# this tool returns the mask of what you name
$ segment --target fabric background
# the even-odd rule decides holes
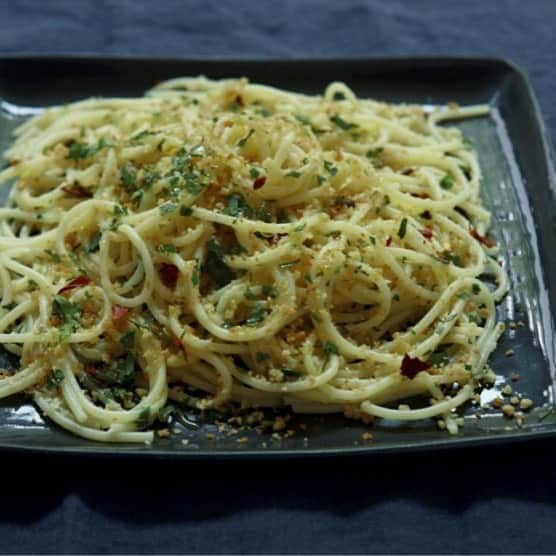
[[[0,552],[138,552],[269,552],[418,553],[422,552],[545,553],[556,551],[556,474],[554,440],[499,447],[351,459],[191,465],[170,462],[118,463],[111,461],[3,455],[0,513]],[[227,1],[0,0],[0,53],[80,53],[162,55],[190,57],[296,57],[460,54],[508,57],[528,69],[553,139],[556,135],[556,76],[553,31],[556,20],[556,2],[539,0],[337,1]]]

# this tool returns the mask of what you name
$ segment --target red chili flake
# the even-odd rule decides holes
[[[402,361],[401,368],[401,374],[411,379],[415,378],[418,373],[429,368],[429,364],[423,361],[418,358],[413,358],[406,354],[405,354]]]
[[[85,371],[90,374],[95,375],[96,375],[97,371],[96,367],[92,364],[90,363],[86,363],[84,366]]]
[[[244,102],[242,97],[240,96],[242,95],[237,95],[235,98],[235,102],[238,106],[242,107],[244,106]]]
[[[118,322],[125,318],[131,310],[130,308],[125,307],[115,304],[111,306],[111,317],[113,322]]]
[[[489,238],[484,236],[481,236],[474,228],[470,228],[470,235],[475,239],[484,245],[489,248],[496,246],[496,242]]]
[[[391,245],[392,241],[392,237],[390,236],[388,236],[386,240],[385,246],[386,245],[388,248]]]
[[[64,186],[61,188],[67,195],[74,197],[85,198],[89,198],[93,196],[90,191],[77,184],[70,185]]]
[[[413,174],[414,172],[414,168],[408,168],[404,170],[400,173],[403,175],[409,176]]]
[[[432,219],[432,215],[431,215],[430,211],[427,210],[422,213],[421,214],[422,217],[428,220]]]
[[[75,277],[58,291],[58,294],[62,294],[67,291],[80,287],[87,285],[92,281],[88,276],[84,275],[80,275]]]
[[[163,263],[159,266],[158,270],[162,280],[167,286],[171,287],[175,286],[179,275],[179,271],[177,267],[173,264]]]
[[[430,195],[428,193],[424,192],[420,193],[412,193],[411,195],[416,198],[425,199],[430,199]]]
[[[185,355],[186,355],[186,351],[185,347],[181,341],[178,337],[174,337],[173,340],[174,345],[180,349],[183,353]]]
[[[265,185],[266,181],[266,176],[261,176],[254,180],[253,185],[253,189],[256,190],[260,189],[261,188]]]
[[[433,236],[433,231],[429,228],[426,227],[421,230],[421,234],[427,239],[431,239]]]

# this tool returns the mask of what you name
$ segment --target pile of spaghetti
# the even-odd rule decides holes
[[[486,236],[491,216],[480,201],[480,172],[475,152],[457,129],[438,125],[442,120],[483,115],[488,109],[450,107],[428,112],[417,106],[395,105],[360,99],[343,83],[331,83],[322,96],[308,96],[250,83],[246,79],[213,81],[202,78],[183,78],[160,83],[143,98],[87,100],[46,110],[17,128],[15,142],[5,154],[8,164],[0,174],[0,183],[14,184],[6,208],[0,208],[0,344],[21,359],[18,372],[2,371],[0,397],[28,391],[45,415],[74,434],[98,441],[149,442],[153,434],[149,427],[164,411],[168,401],[197,408],[290,406],[295,412],[344,412],[348,417],[408,420],[443,417],[454,431],[453,409],[471,399],[504,326],[496,323],[495,304],[505,293],[507,279],[493,257],[497,246]],[[399,401],[424,394],[425,407],[411,408]]]

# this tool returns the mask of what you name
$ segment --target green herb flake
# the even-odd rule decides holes
[[[250,207],[242,194],[238,193],[233,193],[227,197],[227,204],[224,213],[230,216],[236,217],[240,216],[244,216],[248,217],[252,212]]]
[[[479,284],[474,283],[472,286],[472,293],[476,295],[480,293],[481,289],[479,285]]]
[[[177,253],[177,249],[175,245],[168,243],[157,246],[158,247],[158,251],[167,254],[172,254]]]
[[[435,367],[442,367],[451,361],[451,357],[449,353],[444,349],[439,349],[434,352],[428,357],[427,362],[430,366]]]
[[[331,176],[335,176],[338,172],[338,168],[335,166],[334,166],[332,162],[325,160],[324,162],[324,166]]]
[[[192,273],[191,278],[191,279],[193,286],[198,287],[199,285],[200,280],[199,263],[198,261],[195,261],[195,266]]]
[[[201,182],[198,176],[192,173],[188,173],[183,176],[185,181],[185,187],[186,191],[192,195],[196,196],[200,194],[205,188],[207,184]]]
[[[278,291],[276,287],[274,286],[267,285],[263,285],[262,288],[262,292],[263,296],[268,297],[274,298],[278,296]]]
[[[180,215],[184,217],[191,216],[193,213],[193,209],[190,207],[183,205],[180,206],[180,212],[179,210]]]
[[[454,181],[453,177],[447,174],[440,180],[439,185],[441,186],[440,187],[446,190],[450,190],[453,186],[454,185]]]
[[[135,422],[138,429],[143,429],[147,428],[150,424],[151,420],[151,413],[149,407],[144,407],[139,413]]]
[[[332,355],[339,355],[339,350],[337,346],[333,342],[327,341],[326,341],[324,345],[324,350],[327,356],[329,357]]]
[[[318,186],[321,186],[326,180],[326,178],[320,175],[317,175],[316,177]]]
[[[398,231],[398,236],[401,240],[405,237],[407,229],[407,218],[403,218],[401,221]]]
[[[264,321],[264,306],[258,301],[252,308],[249,313],[247,317],[247,321],[246,323],[248,326],[255,327],[259,324]]]
[[[336,126],[345,131],[353,129],[358,127],[357,124],[351,123],[346,121],[336,114],[337,115],[332,116],[330,119]]]
[[[256,300],[257,298],[250,288],[247,288],[244,294],[244,297],[249,300]]]
[[[308,116],[307,116],[303,114],[296,114],[295,116],[296,120],[300,122],[303,125],[311,126],[311,122]]]
[[[302,175],[303,174],[298,171],[293,170],[285,174],[286,177],[297,178],[301,177]]]
[[[59,295],[56,295],[53,300],[52,309],[53,314],[59,318],[61,322],[59,329],[60,335],[60,341],[63,342],[68,339],[71,334],[76,330],[78,324],[78,320],[81,314],[81,310],[79,306],[71,302],[64,297]]]
[[[159,211],[161,215],[165,215],[169,214],[173,212],[177,209],[177,205],[176,205],[172,203],[165,203],[159,207]]]
[[[45,253],[51,258],[53,262],[58,263],[62,260],[61,259],[60,256],[56,253],[49,249],[45,249]]]
[[[377,148],[372,148],[368,150],[367,149],[366,156],[367,158],[372,159],[376,159],[383,152],[384,148],[382,147],[375,147]]]
[[[255,167],[251,167],[249,171],[250,176],[254,179],[260,176],[260,171]]]
[[[134,382],[136,373],[135,372],[135,358],[131,353],[127,353],[124,357],[115,360],[108,364],[97,367],[95,374],[95,378],[108,385],[112,386],[116,385],[121,386],[131,386]]]
[[[128,193],[134,191],[137,187],[136,178],[136,174],[132,171],[128,165],[125,165],[120,168],[120,179],[124,188]]]
[[[135,331],[131,330],[123,334],[120,338],[120,342],[123,347],[129,350],[133,347],[134,343]]]
[[[64,374],[62,370],[58,369],[53,369],[53,370],[48,379],[46,385],[49,390],[57,389],[62,382],[64,378]]]
[[[238,141],[237,146],[241,148],[243,148],[247,142],[255,132],[255,130],[254,129],[250,129],[247,135],[240,140]]]
[[[461,258],[458,254],[454,254],[449,251],[446,250],[441,253],[442,262],[447,263],[451,263],[457,266],[461,266],[462,264]]]
[[[236,273],[225,263],[224,256],[227,254],[225,249],[216,239],[212,238],[207,243],[207,255],[203,267],[203,271],[207,273],[214,282],[220,288],[228,284],[236,278]]]
[[[87,253],[92,253],[98,251],[101,238],[102,238],[102,234],[100,231],[96,231],[91,237],[91,239],[89,243],[86,248]]]

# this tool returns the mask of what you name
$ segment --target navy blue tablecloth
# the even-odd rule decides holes
[[[556,473],[554,440],[524,444],[446,452],[318,461],[199,464],[163,462],[142,463],[3,455],[0,494],[0,552],[227,552],[460,553],[471,552],[510,553],[556,551]],[[556,2],[539,0],[337,1],[211,1],[8,0],[0,2],[0,55],[26,52],[164,55],[190,57],[295,57],[459,54],[509,57],[528,70],[553,139],[556,135],[556,73],[553,31],[556,21]]]

